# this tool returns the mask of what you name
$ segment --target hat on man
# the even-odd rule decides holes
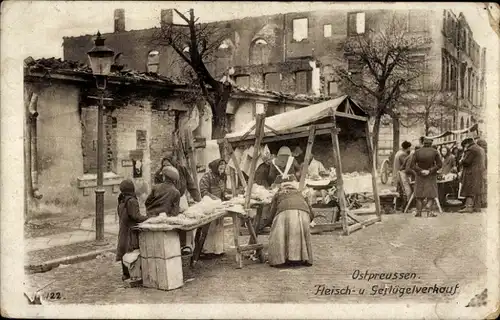
[[[461,143],[461,146],[464,147],[474,142],[474,139],[470,137],[465,138]]]
[[[428,145],[426,146],[432,145],[433,141],[432,139],[427,137],[423,137],[422,141],[423,145]]]
[[[401,146],[402,146],[403,149],[407,149],[411,147],[411,143],[407,141],[404,141]]]
[[[286,146],[282,146],[278,151],[277,155],[280,156],[285,156],[283,155],[290,156],[292,155],[290,148]]]

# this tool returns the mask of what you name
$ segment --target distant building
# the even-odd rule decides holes
[[[442,95],[448,97],[444,106],[432,115],[441,119],[439,127],[431,129],[438,132],[470,126],[479,120],[484,106],[485,71],[486,65],[485,57],[486,49],[479,47],[463,14],[457,15],[450,10],[385,10],[351,11],[341,10],[288,13],[215,22],[207,24],[227,30],[229,35],[219,48],[215,62],[209,65],[210,71],[220,79],[231,66],[234,70],[233,79],[238,86],[281,92],[292,92],[296,94],[335,96],[342,94],[334,69],[338,64],[345,64],[355,73],[358,67],[344,53],[344,44],[353,35],[366,33],[383,26],[387,18],[394,14],[406,21],[406,31],[432,38],[432,45],[424,51],[416,53],[425,55],[428,62],[426,76],[430,79],[440,79]],[[172,77],[182,77],[183,63],[172,49],[155,47],[150,39],[158,28],[125,31],[125,12],[118,8],[115,12],[115,32],[104,35],[109,46],[122,53],[121,62],[134,70],[155,72]],[[93,46],[92,35],[76,37],[64,37],[64,59],[86,61],[86,52]],[[382,154],[387,154],[392,147],[392,127],[388,122],[381,130],[380,147]],[[401,130],[401,141],[414,138],[424,134],[422,123]],[[173,9],[161,10],[160,24],[173,24]]]

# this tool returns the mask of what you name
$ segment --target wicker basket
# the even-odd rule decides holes
[[[182,261],[182,265],[183,277],[184,281],[189,280],[187,279],[193,278],[193,272],[191,267],[191,263],[193,254],[192,250],[190,247],[186,247],[182,249],[184,250],[189,249],[190,253],[183,253],[181,257]]]

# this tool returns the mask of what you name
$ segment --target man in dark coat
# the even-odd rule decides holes
[[[485,167],[483,179],[482,195],[481,198],[482,198],[481,205],[482,209],[487,207],[487,167],[488,163],[487,158],[487,143],[484,139],[480,138],[476,141],[477,146],[478,145],[484,150],[485,154]]]
[[[421,215],[424,203],[423,202],[425,198],[431,201],[428,205],[432,205],[432,200],[438,197],[437,176],[437,171],[442,167],[442,161],[438,151],[432,147],[432,140],[424,137],[423,147],[415,151],[412,159],[410,167],[416,174],[414,193],[416,201],[417,212],[416,216],[421,218]],[[434,217],[437,216],[431,212],[429,216]]]
[[[464,149],[464,153],[460,163],[463,168],[461,178],[462,186],[460,194],[466,198],[465,208],[458,211],[462,213],[468,213],[479,212],[481,207],[481,193],[483,185],[483,180],[485,168],[485,150],[476,144],[472,138],[467,138],[462,142],[462,146]]]

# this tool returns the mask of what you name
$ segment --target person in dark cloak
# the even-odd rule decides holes
[[[145,221],[148,217],[140,215],[139,203],[135,193],[135,188],[133,182],[130,180],[123,180],[119,187],[121,192],[118,198],[118,202],[117,211],[119,219],[119,224],[118,241],[116,255],[116,261],[120,261],[122,266],[122,280],[126,280],[130,278],[130,275],[128,269],[122,261],[123,256],[127,253],[139,249],[138,233],[131,228],[141,222]]]
[[[168,216],[177,216],[179,212],[180,192],[176,187],[179,178],[179,174],[176,168],[172,166],[168,166],[163,169],[163,182],[154,186],[150,194],[145,201],[146,210],[148,217],[157,216],[163,212]]]

